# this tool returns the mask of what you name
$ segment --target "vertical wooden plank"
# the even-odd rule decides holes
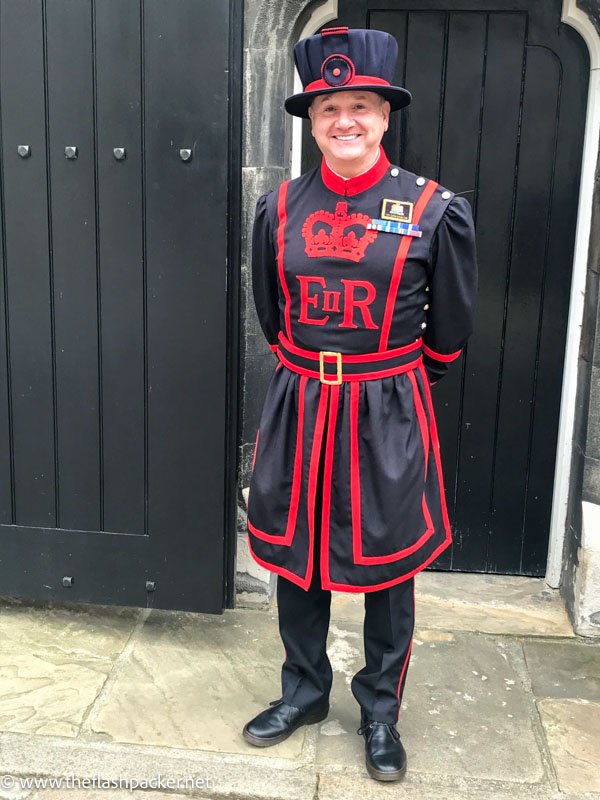
[[[518,142],[521,89],[527,17],[523,14],[489,14],[481,137],[481,148],[477,192],[477,238],[479,273],[478,311],[475,334],[469,342],[464,380],[460,456],[458,468],[457,497],[454,521],[457,537],[463,546],[459,563],[462,568],[484,569],[486,564],[494,467],[498,386],[500,379],[505,294],[509,265]]]
[[[467,198],[473,204],[476,187],[480,144],[479,140],[487,31],[487,15],[483,13],[458,13],[449,15],[448,28],[447,55],[444,82],[439,178],[441,183]],[[461,413],[463,399],[462,360],[453,364],[448,374],[434,392],[435,407],[440,409],[440,436],[445,474],[447,499],[454,532],[454,544],[450,554],[452,559],[466,547],[463,530],[456,526],[456,496],[459,478],[457,467],[462,433]]]
[[[537,342],[541,315],[551,206],[556,139],[556,123],[559,97],[560,63],[547,48],[528,47],[524,91],[516,206],[508,291],[498,420],[493,503],[487,567],[493,572],[517,570],[520,562],[525,509],[526,484],[529,465],[530,436],[537,364]]]
[[[427,177],[437,179],[438,145],[442,108],[445,65],[446,14],[442,12],[410,12],[407,23],[406,87],[412,94],[413,100],[406,110],[400,112],[404,117],[401,151],[401,165],[406,169]]]
[[[142,194],[145,186],[142,166],[141,41],[141,0],[104,0],[95,4],[95,26],[98,186],[98,238],[101,296],[100,309],[102,368],[103,530],[141,534],[145,532],[145,256],[143,252],[143,225]],[[114,147],[125,147],[126,159],[118,161],[113,154]]]
[[[91,0],[68,4],[61,0],[47,0],[48,111],[50,149],[53,265],[56,356],[57,441],[59,474],[58,495],[59,499],[58,520],[59,527],[98,531],[101,527],[100,492],[100,433],[98,325],[98,285],[96,255],[96,230],[93,53]],[[76,160],[65,157],[65,146],[77,146],[78,153]]]
[[[551,213],[543,303],[543,314],[539,335],[534,414],[531,435],[531,450],[520,570],[526,574],[545,575],[552,502],[558,426],[570,293],[584,127],[582,111],[586,105],[589,68],[589,55],[574,30],[565,27],[554,46],[563,66],[561,73],[560,109]]]
[[[403,86],[405,82],[405,73],[407,50],[407,36],[408,14],[401,11],[372,11],[369,15],[369,28],[386,31],[396,38],[398,45],[398,58],[394,80],[396,85]],[[402,146],[406,139],[405,130],[406,130],[405,117],[408,111],[404,110],[390,115],[389,128],[384,137],[382,143],[389,160],[393,163],[401,164],[403,159]]]
[[[43,13],[40,0],[0,3],[0,27],[1,33],[0,60],[3,187],[6,262],[5,273],[10,351],[10,370],[13,434],[15,525],[54,526],[56,522],[52,327],[50,290],[51,282],[49,255],[44,77]],[[30,158],[20,158],[17,153],[18,145],[30,145]]]
[[[227,184],[228,145],[227,124],[228,16],[220,0],[179,0],[176,15],[169,0],[146,0],[144,15],[145,61],[145,162],[147,195],[148,357],[149,493],[148,526],[155,550],[158,575],[168,576],[183,552],[187,555],[187,571],[175,573],[181,590],[196,590],[215,602],[221,589],[223,553],[223,498],[224,490],[226,314]],[[194,157],[187,163],[180,159],[180,148],[191,148]]]
[[[6,335],[7,325],[7,289],[5,255],[4,196],[3,183],[3,168],[0,164],[0,524],[12,524],[14,512],[12,499],[13,481],[12,458],[12,441],[9,382],[10,380],[8,342]],[[0,154],[2,151],[2,138],[0,125]],[[0,29],[0,48],[2,47],[1,28]],[[0,108],[2,103],[1,90],[0,85]]]

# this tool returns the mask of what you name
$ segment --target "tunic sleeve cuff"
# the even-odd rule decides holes
[[[438,352],[423,344],[422,347],[423,353],[435,360],[439,362],[446,363],[450,363],[457,359],[462,353],[462,349],[448,354],[443,354]]]

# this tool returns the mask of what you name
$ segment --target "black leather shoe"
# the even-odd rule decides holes
[[[381,781],[398,781],[405,775],[407,767],[407,760],[406,753],[395,725],[393,724],[368,720],[363,711],[361,711],[361,726],[356,733],[365,736],[365,742],[366,767],[369,774],[373,779]]]
[[[264,747],[275,745],[287,739],[295,730],[304,725],[315,724],[326,718],[329,711],[329,704],[328,700],[307,709],[300,709],[287,704],[281,699],[270,703],[270,707],[263,711],[245,725],[242,734],[245,740],[255,746]]]

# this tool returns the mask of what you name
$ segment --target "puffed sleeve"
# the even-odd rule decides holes
[[[458,358],[473,329],[473,325],[477,286],[477,269],[474,224],[470,205],[464,197],[455,196],[448,205],[433,238],[429,268],[429,307],[426,333],[423,337],[423,360],[428,375],[432,384],[444,376],[451,362]]]
[[[279,323],[278,289],[276,257],[274,248],[268,200],[272,192],[268,192],[260,197],[257,202],[252,239],[252,284],[254,300],[259,321],[270,348],[274,349],[278,341]]]

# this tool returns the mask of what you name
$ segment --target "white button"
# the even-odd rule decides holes
[[[419,177],[418,179],[417,177],[416,183],[418,186],[422,186],[426,183],[425,178],[421,177]]]
[[[425,304],[423,308],[425,311],[429,310],[429,304],[427,304],[429,303]]]
[[[427,327],[427,323],[426,322],[422,322],[421,325],[421,329],[425,329]]]
[[[393,177],[397,177],[399,174],[399,169],[394,167],[394,168],[391,169],[391,176]]]
[[[451,192],[447,191],[444,191],[441,196],[442,199],[444,200],[448,200],[451,196]]]
[[[425,289],[426,292],[430,291],[429,290],[429,286],[426,286]]]

